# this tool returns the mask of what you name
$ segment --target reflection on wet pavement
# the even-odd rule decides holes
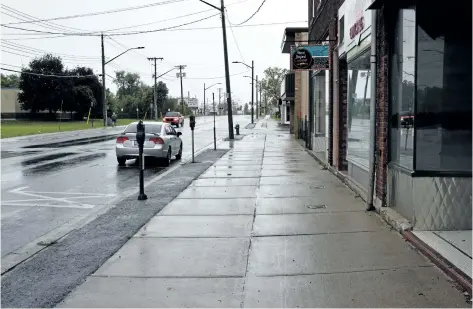
[[[58,170],[63,169],[69,167],[73,167],[80,164],[84,164],[91,160],[105,157],[107,155],[104,153],[94,154],[86,155],[79,157],[71,159],[55,162],[50,163],[42,165],[29,169],[24,170],[23,173],[24,176],[27,176],[35,174],[44,174],[57,172]]]
[[[1,151],[1,159],[5,159],[14,157],[23,156],[24,156],[37,153],[36,151],[24,151],[20,152],[6,151]]]
[[[49,155],[44,156],[27,160],[22,162],[21,164],[24,166],[27,166],[40,163],[57,159],[75,154],[76,153],[69,152],[65,152],[67,153],[61,153]]]
[[[22,148],[57,148],[71,146],[83,145],[96,143],[115,139],[117,137],[115,136],[105,136],[107,137],[90,138],[82,139],[72,141],[53,143],[40,145],[36,145],[26,146]]]

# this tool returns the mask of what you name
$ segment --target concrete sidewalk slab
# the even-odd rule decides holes
[[[294,184],[315,186],[322,185],[329,185],[332,187],[342,187],[346,188],[346,186],[342,183],[333,174],[329,173],[322,173],[318,176],[313,175],[305,177],[295,176],[268,177],[262,177],[260,181],[260,185],[296,185]]]
[[[185,238],[190,237],[219,237],[224,238],[229,237],[248,237],[251,235],[253,220],[253,214],[249,215],[239,215],[211,216],[207,215],[203,216],[156,216],[137,233],[136,237],[181,237]]]
[[[260,182],[258,178],[234,178],[230,179],[224,178],[220,178],[216,179],[212,178],[205,178],[201,179],[197,179],[190,185],[193,186],[217,187],[223,186],[221,187],[242,186],[258,186]],[[248,166],[243,166],[240,168],[244,168],[244,170],[248,170]]]
[[[302,308],[306,307],[319,308],[438,308],[467,307],[465,302],[460,298],[451,296],[452,289],[451,284],[433,267],[423,267],[419,268],[404,268],[372,271],[292,276],[262,277],[250,277],[245,284],[245,299],[243,307],[248,308]]]
[[[209,187],[199,187],[191,186],[185,190],[180,194],[179,198],[184,199],[195,199],[193,198],[201,199],[224,198],[251,198],[256,197],[256,186],[243,186],[223,187],[209,191]]]
[[[313,185],[305,184],[294,184],[290,186],[284,185],[261,185],[259,189],[258,196],[262,198],[267,197],[314,197],[320,199],[326,198],[328,199],[333,198],[337,199],[343,197],[346,201],[350,197],[355,198],[356,194],[351,192],[349,193],[346,192],[347,188],[346,187],[338,186],[331,187],[330,184]]]
[[[299,275],[348,272],[389,269],[407,267],[432,266],[429,262],[414,251],[409,249],[399,235],[390,231],[378,231],[376,232],[366,232],[331,234],[272,237],[258,237],[253,239],[248,271],[253,275],[260,276]]]
[[[71,308],[80,303],[80,307],[87,308],[195,308],[203,307],[218,308],[238,308],[242,302],[242,291],[245,279],[239,278],[187,278],[183,279],[169,278],[139,278],[117,277],[90,277],[83,285],[78,288],[74,294],[58,307],[65,308]]]
[[[267,197],[263,198],[258,198],[256,201],[256,214],[268,214],[272,215],[281,214],[299,214],[308,213],[331,212],[340,212],[363,211],[367,208],[360,198],[352,201],[347,201],[347,198],[343,196],[339,196],[336,200],[332,197],[324,199],[309,197],[289,197],[271,198]]]
[[[184,215],[234,215],[247,214],[252,215],[255,210],[256,198],[246,198],[230,199],[224,198],[226,199],[193,199],[190,201],[187,199],[175,199],[158,214],[162,216]],[[191,203],[192,207],[188,207]]]
[[[168,277],[173,278],[180,277],[184,278],[241,277],[245,276],[249,244],[249,239],[245,238],[156,238],[150,237],[140,238],[134,237],[128,242],[101,267],[97,271],[93,276],[146,277]]]
[[[261,175],[261,171],[258,171],[252,170],[250,171],[227,171],[229,172],[223,171],[208,171],[204,173],[200,176],[201,180],[203,178],[259,178]]]
[[[330,213],[293,214],[275,215],[257,215],[254,224],[254,236],[299,235],[307,235],[328,234],[339,233],[362,232],[368,232],[381,231],[386,228],[380,219],[374,214],[367,214],[363,212],[339,212],[334,214]]]

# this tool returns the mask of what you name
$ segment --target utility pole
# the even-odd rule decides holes
[[[255,87],[256,87],[255,91],[256,99],[256,119],[260,118],[259,117],[258,99],[258,75],[256,75],[256,83]]]
[[[182,78],[185,77],[185,73],[182,72],[183,69],[186,68],[186,65],[180,65],[175,67],[179,69],[179,73],[177,73],[178,77],[180,77],[181,93],[181,114],[184,115],[184,111],[183,90],[183,82]]]
[[[228,121],[229,139],[232,140],[234,139],[233,122],[232,114],[233,114],[232,106],[231,91],[230,78],[228,58],[228,53],[226,33],[225,14],[224,0],[221,0],[221,12],[222,28],[223,34],[224,56],[225,67],[226,83],[226,93],[228,113]]]
[[[225,11],[224,0],[221,0],[221,6],[220,8],[204,0],[199,0],[199,1],[208,5],[221,12],[222,30],[223,37],[224,57],[225,70],[226,84],[226,94],[228,113],[228,125],[229,139],[232,140],[234,139],[233,125],[232,110],[232,104],[231,91],[230,78],[228,58],[228,53],[226,32]]]
[[[254,62],[252,59],[252,64],[251,69],[252,67],[251,85],[252,89],[251,94],[251,122],[253,125],[254,121]]]
[[[261,108],[262,100],[262,85],[260,81],[259,89],[259,93],[260,93],[259,97],[260,101],[260,114],[261,112],[262,106]],[[267,115],[266,114],[266,111],[265,114],[263,116]],[[266,110],[266,107],[265,108]]]
[[[218,102],[218,106],[219,114],[220,116],[222,112],[221,101],[221,88],[218,88],[218,95],[219,97]]]
[[[156,62],[157,60],[161,60],[162,62],[163,58],[161,57],[149,57],[148,60],[153,60],[154,62],[154,97],[153,95],[154,103],[154,117],[156,121],[158,118],[157,98],[157,66]]]
[[[206,108],[206,85],[204,82],[204,103],[203,116],[205,116]]]
[[[103,115],[104,123],[104,127],[107,127],[107,107],[106,96],[105,77],[105,62],[104,43],[104,36],[102,32],[101,37],[101,44],[102,64],[102,89],[103,87],[102,95]]]

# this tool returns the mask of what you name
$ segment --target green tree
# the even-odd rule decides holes
[[[16,74],[11,74],[7,75],[1,74],[1,87],[18,88],[19,88],[20,80],[20,76]]]
[[[249,113],[249,108],[248,103],[245,103],[244,108],[244,115],[250,114]]]
[[[34,59],[29,63],[29,68],[23,68],[20,77],[20,87],[21,91],[18,98],[23,110],[30,110],[33,114],[39,111],[47,110],[51,113],[57,111],[61,106],[61,102],[67,92],[67,87],[70,82],[66,78],[62,78],[29,74],[27,73],[37,73],[51,75],[63,75],[64,67],[61,58],[48,54],[40,58]]]
[[[285,76],[288,72],[288,70],[283,68],[273,67],[268,67],[264,72],[264,77],[261,82],[262,89],[269,103],[273,105],[277,103],[280,96],[280,90],[281,84]]]

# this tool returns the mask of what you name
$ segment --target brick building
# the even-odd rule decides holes
[[[329,70],[309,71],[308,125],[307,146],[317,158],[342,178],[365,199],[379,209],[387,207],[408,220],[416,231],[468,231],[471,243],[472,187],[471,175],[472,155],[472,69],[471,1],[456,1],[448,2],[417,0],[390,1],[386,0],[309,0],[308,44],[327,44],[329,48]]]

